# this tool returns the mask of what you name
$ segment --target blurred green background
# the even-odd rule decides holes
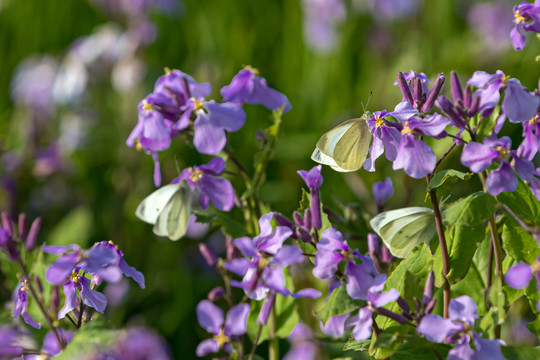
[[[29,57],[49,56],[59,69],[68,63],[73,42],[96,33],[96,27],[106,24],[124,34],[140,18],[112,12],[93,2],[78,0],[0,0],[0,144],[2,188],[0,195],[1,209],[12,214],[23,212],[44,218],[40,241],[55,244],[77,243],[84,247],[108,238],[120,245],[129,264],[145,273],[147,289],[142,291],[131,281],[128,295],[118,307],[109,307],[108,314],[114,325],[148,325],[166,337],[176,358],[193,358],[197,343],[208,335],[197,325],[194,307],[220,281],[198,253],[197,239],[183,239],[176,243],[154,237],[151,226],[140,221],[133,215],[139,202],[154,190],[152,157],[126,146],[125,141],[137,121],[137,105],[150,91],[165,67],[181,69],[201,82],[212,83],[212,97],[220,102],[219,92],[245,64],[257,68],[270,86],[287,95],[294,108],[283,116],[282,133],[259,198],[271,208],[288,216],[298,207],[303,183],[295,171],[316,165],[309,158],[319,137],[341,121],[362,115],[364,111],[391,110],[401,99],[399,88],[394,85],[396,71],[425,72],[431,80],[442,71],[449,78],[450,69],[459,72],[463,85],[476,69],[492,73],[499,69],[518,79],[531,91],[538,86],[538,65],[533,59],[540,53],[537,39],[530,37],[524,51],[513,51],[508,34],[512,24],[512,2],[494,2],[437,0],[409,2],[401,17],[392,18],[366,0],[345,1],[345,17],[335,22],[336,37],[332,49],[322,50],[309,46],[305,29],[308,1],[186,0],[167,10],[149,9],[145,21],[155,24],[155,38],[130,52],[142,67],[124,76],[127,85],[120,89],[111,80],[116,60],[99,59],[86,65],[87,84],[77,99],[37,110],[13,96],[14,76],[18,65]],[[324,167],[323,202],[333,208],[333,197],[357,204],[372,215],[375,210],[370,193],[372,184],[391,175],[396,192],[390,206],[422,205],[425,181],[408,178],[402,171],[394,172],[387,160],[379,159],[376,173],[341,174]],[[270,112],[260,106],[244,105],[248,117],[243,130],[230,134],[229,144],[251,174],[253,153],[258,149],[256,134],[270,124]],[[160,154],[163,183],[168,183],[185,167],[207,162],[210,157],[198,155],[189,142],[176,137],[170,149]],[[224,251],[223,238],[214,230],[202,237],[218,252]],[[43,159],[36,154],[62,138],[57,157]],[[16,281],[9,278],[2,283],[0,299],[7,302]],[[459,167],[459,152],[448,159],[448,165]],[[10,273],[4,257],[0,257],[4,273]],[[440,156],[447,144],[433,147]],[[53,89],[45,86],[39,94],[52,93]],[[77,84],[79,72],[68,80]],[[36,77],[34,85],[46,84]],[[449,95],[449,80],[443,92]],[[133,73],[142,77],[135,82]]]

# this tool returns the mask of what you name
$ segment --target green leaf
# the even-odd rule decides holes
[[[91,211],[85,207],[79,207],[66,215],[53,229],[50,233],[47,239],[47,245],[64,245],[77,244],[84,248],[88,245],[88,241],[93,227],[93,219]]]
[[[248,235],[246,230],[244,226],[235,220],[226,215],[222,213],[211,210],[204,211],[194,210],[193,212],[196,216],[198,222],[207,223],[221,226],[224,232],[231,237],[236,238]]]
[[[333,316],[345,314],[361,307],[364,303],[364,302],[350,298],[346,291],[345,286],[340,286],[333,291],[324,305],[320,310],[316,312],[318,318],[325,323]]]
[[[448,193],[455,184],[460,180],[466,181],[470,179],[472,175],[471,173],[465,173],[452,169],[447,169],[436,173],[431,179],[427,187],[426,191],[428,192],[433,189],[437,189],[438,197],[444,197],[444,195]]]
[[[479,243],[483,240],[485,232],[484,226],[476,226],[472,227],[464,225],[455,225],[457,226],[448,227],[445,232],[450,260],[450,270],[448,274],[448,279],[451,284],[454,284],[462,280],[466,275],[469,270],[475,252]]]
[[[108,328],[108,325],[104,319],[99,316],[98,320],[94,320],[80,328],[66,348],[54,359],[57,360],[65,360],[86,358],[90,355],[95,353],[99,350],[116,345],[124,333],[122,330],[115,330]]]
[[[478,307],[478,314],[481,316],[487,312],[485,304],[485,297],[483,292],[486,287],[489,241],[489,234],[487,234],[475,253],[471,265],[467,274],[463,280],[455,284],[452,288],[452,297],[457,297],[461,295],[468,295],[474,300]],[[434,264],[437,264],[436,259]]]
[[[451,225],[466,225],[473,226],[480,225],[494,214],[496,210],[496,202],[494,198],[485,192],[476,192],[465,198],[459,200],[448,207],[444,214],[444,220]]]
[[[536,319],[526,324],[526,327],[533,333],[537,336],[540,336],[540,317],[536,317]]]
[[[526,232],[514,219],[508,218],[508,219],[503,226],[502,235],[503,248],[507,254],[517,261],[532,264],[540,253],[540,250],[536,242],[529,233]]]
[[[399,264],[389,276],[385,284],[384,292],[394,288],[399,292],[404,294],[406,279],[410,279],[410,276],[407,276],[407,272],[415,276],[420,285],[424,283],[427,276],[433,265],[433,259],[430,251],[427,245],[423,244],[413,251],[410,256]],[[380,328],[384,330],[398,323],[386,317],[377,317],[377,322]],[[394,302],[385,307],[390,310],[398,313],[400,312],[399,307],[396,302]]]
[[[357,351],[366,352],[368,351],[370,346],[371,340],[369,340],[357,341],[352,338],[350,338],[345,345],[343,349],[345,351],[350,350]]]
[[[302,187],[302,192],[301,201],[300,199],[299,207],[297,211],[303,216],[306,209],[310,209],[310,194],[303,188]]]
[[[502,287],[501,281],[496,277],[494,277],[493,282],[489,290],[488,298],[492,306],[489,310],[493,312],[497,315],[497,324],[503,324],[505,319],[506,311],[506,297]]]
[[[393,328],[389,328],[377,336],[378,337],[372,336],[372,340],[369,352],[369,354],[375,357],[375,359],[386,359],[398,351],[398,350],[401,345],[405,340],[401,333],[399,331],[393,331]]]
[[[501,351],[503,355],[506,359],[519,360],[523,360],[540,359],[540,347],[534,347],[536,348],[525,346],[501,346]]]
[[[531,191],[528,185],[526,185],[523,181],[519,180],[517,189],[513,192],[503,192],[497,196],[497,200],[509,207],[514,214],[527,223],[532,224],[540,225],[540,203]]]
[[[497,119],[500,114],[500,107],[501,106],[497,105],[489,117],[489,119],[483,118],[481,114],[480,114],[474,118],[474,127],[481,121],[480,125],[477,132],[477,139],[483,139],[491,136],[495,127],[497,123]]]

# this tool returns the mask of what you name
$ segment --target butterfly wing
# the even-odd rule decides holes
[[[160,213],[154,226],[153,231],[156,235],[168,237],[170,239],[176,241],[185,235],[187,230],[189,219],[191,215],[193,197],[191,190],[184,180],[172,197]]]
[[[334,154],[333,158],[338,166],[349,171],[354,171],[361,168],[367,156],[372,135],[368,127],[365,119],[361,118],[354,122],[347,131],[345,131],[341,138],[337,143],[334,149]]]
[[[136,210],[135,215],[141,220],[151,224],[155,224],[160,214],[165,207],[169,202],[180,186],[179,184],[168,184],[158,189],[144,199],[139,205]]]
[[[320,163],[331,166],[334,170],[342,172],[348,172],[357,170],[362,167],[368,152],[371,134],[368,128],[365,118],[359,118],[346,121],[324,134],[317,143],[316,148],[312,155],[313,160]]]
[[[370,224],[374,230],[382,239],[388,247],[393,255],[400,258],[404,258],[408,256],[414,248],[422,243],[428,244],[436,233],[436,229],[434,217],[432,209],[423,207],[410,207],[384,212],[379,214],[370,221]]]

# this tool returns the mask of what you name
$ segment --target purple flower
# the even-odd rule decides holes
[[[14,302],[15,302],[12,316],[15,320],[20,316],[22,316],[25,322],[29,325],[37,329],[41,329],[41,325],[36,322],[30,315],[27,311],[28,301],[28,292],[29,288],[28,286],[27,279],[23,279],[17,289]]]
[[[288,112],[291,108],[289,101],[285,95],[267,86],[266,80],[258,75],[258,70],[251,67],[247,66],[238,73],[233,79],[229,85],[222,88],[221,93],[225,101],[255,104],[261,104],[271,110],[276,110],[284,106],[283,112]]]
[[[483,49],[491,53],[501,53],[506,50],[509,45],[507,41],[508,37],[508,33],[512,30],[512,15],[508,10],[511,3],[507,0],[487,2],[476,3],[472,5],[467,15],[467,20],[471,28],[475,30],[482,39],[485,45]]]
[[[317,52],[328,53],[335,49],[338,41],[338,35],[336,30],[336,26],[343,22],[346,17],[346,9],[343,0],[302,0],[302,7],[304,16],[303,27],[304,39],[309,48]]]
[[[302,323],[297,324],[288,337],[288,339],[291,343],[291,348],[284,357],[283,360],[296,360],[300,359],[311,360],[315,360],[317,357],[317,348],[316,344],[313,339],[313,335],[311,329],[306,325]]]
[[[478,111],[485,117],[489,116],[495,107],[499,103],[500,97],[500,89],[503,85],[505,81],[505,76],[502,71],[498,70],[495,74],[491,75],[483,71],[476,71],[467,83],[467,84],[475,87],[479,90],[475,91],[473,96],[480,96]]]
[[[114,249],[102,246],[95,246],[87,251],[82,250],[78,245],[60,246],[48,246],[44,245],[40,248],[45,252],[57,255],[62,255],[47,269],[45,279],[51,283],[57,285],[63,284],[66,280],[72,274],[76,267],[94,275],[99,275],[100,278],[110,282],[116,282],[120,280],[122,272],[119,266],[119,256]]]
[[[475,319],[478,319],[477,307],[473,300],[469,297],[464,295],[450,301],[449,312],[449,318],[445,319],[437,315],[431,314],[425,315],[421,320],[416,330],[425,336],[428,340],[439,343],[457,344],[449,353],[449,358],[470,359],[489,354],[489,359],[496,359],[505,360],[500,351],[500,345],[505,343],[499,340],[485,340],[472,330],[474,326]],[[470,348],[469,343],[472,336],[476,348],[476,352]]]
[[[7,255],[9,260],[13,262],[20,260],[20,253],[17,248],[17,246],[9,232],[4,228],[0,226],[0,250],[4,251]]]
[[[99,242],[94,244],[94,248],[97,247],[105,247],[113,250],[118,256],[118,266],[124,276],[133,278],[132,279],[139,285],[141,289],[145,289],[145,280],[144,275],[133,267],[129,266],[125,260],[122,250],[110,240],[106,241]],[[97,273],[96,276],[100,276]]]
[[[538,152],[540,148],[540,114],[537,113],[533,118],[528,121],[523,123],[523,136],[524,138],[518,149],[518,154],[528,160],[532,160]]]
[[[514,19],[515,25],[510,34],[513,46],[515,50],[520,50],[524,47],[526,40],[525,33],[532,32],[540,33],[540,5],[537,1],[535,4],[524,1],[519,5],[514,7]]]
[[[243,237],[234,240],[234,245],[245,257],[232,260],[226,264],[226,269],[244,278],[240,281],[232,280],[230,285],[242,288],[249,297],[256,300],[263,300],[271,290],[285,296],[317,298],[321,295],[319,291],[312,289],[304,289],[294,293],[287,289],[283,272],[284,268],[294,263],[303,262],[303,253],[296,247],[282,244],[292,235],[291,228],[284,226],[278,226],[273,230],[271,223],[274,213],[270,213],[262,216],[259,221],[260,234],[254,238]]]
[[[320,191],[320,186],[322,185],[323,179],[321,173],[322,165],[317,165],[308,172],[308,171],[301,170],[296,172],[301,176],[308,186],[310,190],[311,226],[316,230],[320,230],[322,226],[321,212]]]
[[[331,279],[338,269],[338,266],[341,261],[346,261],[345,272],[347,276],[346,289],[349,296],[354,299],[359,299],[366,300],[369,288],[377,281],[377,273],[372,259],[359,253],[357,249],[352,250],[344,240],[342,234],[338,231],[334,229],[327,229],[321,234],[321,238],[317,246],[317,252],[315,258],[315,265],[313,271],[314,276],[320,279]],[[354,259],[359,259],[362,263],[358,266]]]
[[[246,116],[241,106],[231,102],[220,104],[212,100],[208,102],[202,99],[190,98],[183,108],[184,112],[180,120],[179,124],[186,123],[194,111],[196,117],[194,123],[194,136],[193,140],[195,147],[200,153],[205,154],[214,155],[220,152],[225,146],[227,140],[225,130],[232,132],[239,130],[244,124]]]
[[[23,352],[23,348],[19,344],[19,340],[20,334],[14,329],[10,327],[5,325],[0,325],[0,359],[9,359],[16,358],[22,356]]]
[[[520,177],[526,180],[533,180],[534,176],[534,166],[529,160],[519,157],[517,151],[510,150],[511,144],[511,140],[507,136],[497,140],[484,139],[484,144],[473,142],[468,143],[464,148],[461,157],[462,164],[468,167],[474,172],[479,173],[487,169],[493,162],[500,161],[500,167],[490,172],[486,181],[486,186],[488,191],[491,195],[495,196],[502,192],[506,191],[513,192],[517,187],[517,178],[512,168],[514,168]],[[512,164],[509,163],[512,158],[513,160]]]
[[[538,272],[540,263],[538,261],[531,265],[519,262],[508,269],[505,275],[505,280],[507,284],[511,287],[515,289],[522,289],[528,286],[529,283],[532,278],[534,273]]]
[[[107,304],[106,296],[101,293],[90,288],[91,281],[82,274],[80,274],[80,269],[75,267],[68,279],[63,285],[65,298],[65,302],[63,307],[58,314],[58,319],[62,319],[71,311],[77,307],[77,294],[76,290],[79,290],[80,298],[85,305],[93,308],[98,312],[103,313]]]
[[[401,137],[401,132],[402,125],[385,119],[388,116],[394,116],[394,113],[389,113],[385,110],[379,112],[375,112],[371,118],[367,121],[369,130],[373,135],[373,142],[370,148],[370,157],[364,162],[363,167],[370,172],[375,171],[375,160],[386,150],[385,157],[391,161],[395,160]]]
[[[358,313],[352,316],[348,313],[331,317],[324,326],[321,323],[321,329],[326,335],[336,337],[341,337],[347,329],[352,328],[353,338],[357,341],[361,341],[370,337],[373,320],[372,316],[374,312],[391,318],[402,324],[406,324],[407,320],[401,315],[392,312],[383,308],[383,306],[399,298],[399,293],[395,288],[387,292],[381,292],[384,287],[386,279],[386,275],[379,275],[371,283],[367,292],[366,301],[366,306],[359,309]]]
[[[390,197],[393,195],[394,191],[391,178],[387,177],[384,182],[377,182],[373,184],[372,190],[373,194],[376,204],[380,207],[384,206]]]
[[[367,2],[372,11],[374,20],[384,22],[400,19],[406,19],[411,17],[418,12],[421,6],[421,2],[418,0],[368,0]]]
[[[58,341],[56,337],[52,331],[49,331],[45,336],[41,350],[42,355],[33,355],[25,356],[25,359],[32,360],[40,360],[46,357],[47,359],[56,355],[60,354],[61,350],[59,346]],[[56,331],[60,338],[67,344],[70,342],[75,334],[75,332],[65,330],[61,328],[57,328]]]
[[[117,348],[112,351],[113,355],[106,358],[113,360],[128,360],[132,359],[149,360],[168,360],[172,359],[166,342],[158,335],[155,332],[145,328],[132,328],[127,331],[125,335],[116,346]]]
[[[172,184],[181,183],[184,179],[192,190],[197,190],[199,193],[198,200],[203,211],[208,208],[210,202],[217,208],[223,211],[230,211],[234,205],[234,190],[231,184],[227,179],[220,177],[225,171],[225,161],[221,158],[217,157],[212,159],[208,164],[184,169],[180,175],[171,182]]]
[[[523,123],[531,120],[536,114],[540,105],[540,98],[537,94],[531,93],[524,87],[521,84],[518,79],[509,79],[506,84],[505,95],[502,106],[504,112],[511,122],[516,123]]]
[[[246,333],[247,329],[247,318],[251,310],[249,305],[244,303],[235,306],[230,309],[225,318],[222,310],[211,302],[207,300],[202,300],[197,306],[196,311],[199,324],[208,332],[214,335],[214,337],[203,341],[197,346],[196,355],[202,357],[210,353],[216,353],[221,349],[230,354],[234,353],[234,349],[231,343],[238,341],[238,337]]]
[[[420,178],[432,172],[436,164],[436,157],[431,148],[424,142],[415,138],[413,135],[413,128],[409,127],[409,124],[406,122],[402,131],[402,136],[398,150],[398,154],[393,163],[393,170],[402,169],[410,176],[414,178]]]

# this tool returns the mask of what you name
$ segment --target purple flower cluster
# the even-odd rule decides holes
[[[437,315],[431,314],[424,316],[418,325],[417,331],[425,336],[428,340],[439,343],[455,344],[456,345],[448,354],[449,358],[464,359],[490,359],[505,360],[500,350],[500,346],[505,344],[500,340],[492,340],[484,339],[473,330],[475,320],[479,317],[477,313],[477,307],[473,300],[467,296],[461,296],[450,301],[449,312],[449,318],[445,319]],[[470,343],[471,337],[474,343],[475,351],[470,347]]]
[[[515,50],[521,50],[525,45],[526,40],[525,33],[532,32],[540,33],[540,4],[537,0],[534,4],[523,0],[520,5],[514,7],[514,19],[515,25],[510,34],[511,40]]]
[[[189,75],[177,70],[166,70],[166,74],[162,76],[156,81],[153,92],[140,102],[138,122],[126,141],[128,146],[142,149],[153,157],[155,165],[154,180],[157,187],[161,184],[160,166],[157,152],[169,149],[172,139],[182,133],[188,134],[193,129],[193,142],[196,150],[202,154],[215,155],[224,149],[227,139],[225,131],[232,132],[239,130],[244,124],[246,115],[242,107],[242,103],[261,104],[273,110],[283,107],[285,112],[291,108],[286,96],[268,87],[264,78],[257,76],[257,71],[248,67],[235,76],[230,85],[221,88],[225,103],[218,103],[213,100],[207,101],[203,99],[211,93],[211,87],[209,83],[198,83]]]
[[[120,249],[110,241],[103,241],[95,244],[89,251],[82,250],[78,245],[60,246],[41,246],[44,252],[60,256],[47,270],[45,276],[46,280],[55,285],[63,285],[65,297],[65,303],[58,315],[59,320],[77,307],[77,289],[82,303],[101,313],[106,309],[107,301],[105,295],[93,289],[94,285],[99,285],[103,280],[113,283],[119,282],[123,275],[134,279],[141,288],[145,287],[143,274],[127,264]],[[85,276],[87,274],[92,275],[91,279]]]
[[[504,278],[507,284],[511,287],[515,289],[522,289],[528,286],[533,276],[535,277],[537,290],[540,291],[540,258],[539,258],[531,265],[521,262],[519,262],[508,269],[506,273]],[[540,301],[538,301],[536,305],[537,310],[540,311]]]

